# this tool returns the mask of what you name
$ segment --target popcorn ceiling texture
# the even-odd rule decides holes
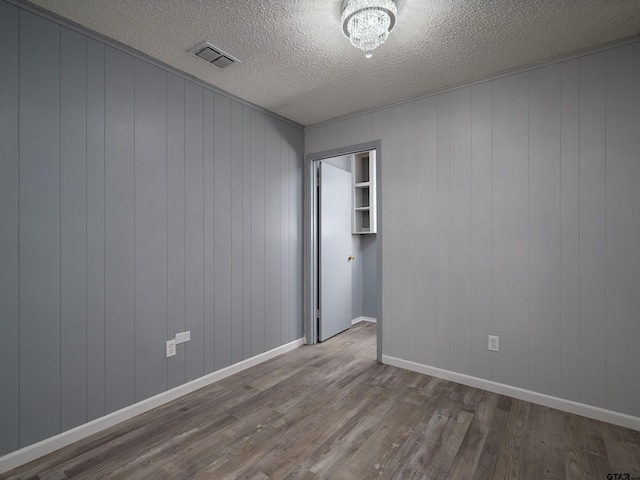
[[[228,92],[304,125],[312,125],[340,116],[390,103],[635,35],[640,34],[640,0],[398,0],[398,22],[386,43],[374,51],[373,58],[368,59],[343,36],[341,26],[341,0],[31,0],[34,4],[133,48]],[[205,39],[243,62],[221,70],[188,53],[189,49]]]

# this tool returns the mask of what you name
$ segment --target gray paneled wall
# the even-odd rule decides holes
[[[361,315],[373,318],[378,318],[377,305],[377,256],[376,235],[360,235],[360,248],[359,250],[361,258],[362,274],[362,310]]]
[[[0,334],[3,338],[3,348],[0,348],[0,375],[2,390],[0,397],[0,453],[18,449],[20,425],[18,416],[20,397],[19,367],[20,313],[19,284],[20,254],[20,241],[19,188],[20,168],[18,155],[19,149],[19,63],[20,53],[17,48],[19,35],[19,25],[17,21],[17,8],[0,1],[0,61],[3,65],[0,69],[0,218],[1,224],[0,237]]]
[[[640,417],[640,384],[636,370],[640,362],[640,186],[640,43],[633,43],[520,72],[323,125],[306,129],[305,148],[310,153],[382,139],[383,295],[383,354],[634,415]],[[492,353],[487,350],[487,334],[500,335],[500,353]]]
[[[302,337],[302,180],[303,130],[122,51],[0,0],[0,272],[0,386],[0,456],[242,360]],[[191,330],[191,342],[178,346],[178,356],[165,359],[164,342],[183,330]]]

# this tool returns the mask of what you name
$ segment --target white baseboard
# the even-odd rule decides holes
[[[640,418],[610,410],[536,392],[525,389],[475,377],[405,360],[382,354],[382,363],[473,387],[556,409],[635,430],[640,431]]]
[[[372,317],[361,316],[353,319],[352,318],[351,324],[354,325],[363,321],[375,323],[377,323],[377,319]]]
[[[103,430],[188,394],[209,385],[287,352],[303,345],[305,339],[299,339],[209,374],[104,416],[59,434],[0,457],[0,474],[6,472]]]

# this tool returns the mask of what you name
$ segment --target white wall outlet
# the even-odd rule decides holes
[[[166,358],[168,358],[176,355],[176,343],[175,339],[171,339],[173,340],[166,341]]]
[[[184,331],[186,332],[177,333],[175,336],[175,344],[179,344],[190,341],[190,331]]]
[[[499,350],[499,337],[497,336],[489,335],[488,338],[488,350],[498,352]]]

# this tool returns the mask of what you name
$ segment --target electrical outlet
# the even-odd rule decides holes
[[[498,352],[499,350],[499,337],[497,336],[489,335],[488,338],[488,350]]]
[[[176,343],[175,339],[171,339],[173,340],[166,341],[166,358],[168,358],[176,355]]]

